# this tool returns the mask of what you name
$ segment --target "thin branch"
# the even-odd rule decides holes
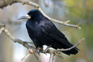
[[[29,1],[28,0],[28,4],[33,6],[37,8],[42,14],[50,20],[57,23],[61,24],[65,26],[72,27],[79,29],[80,29],[82,28],[77,25],[68,24],[69,20],[65,22],[60,21],[52,18],[46,15],[42,10],[39,5],[33,2]]]
[[[85,38],[81,38],[83,39],[79,40],[79,42],[75,45],[69,48],[65,49],[57,49],[57,51],[68,51],[74,48],[80,44],[84,39],[85,41]]]
[[[64,51],[68,51],[74,48],[80,44],[84,39],[85,41],[85,38],[81,38],[83,39],[79,40],[79,42],[75,45],[69,48],[65,49],[58,49],[54,50],[52,49],[48,49],[45,51],[50,53],[50,62],[53,62],[53,59],[55,55],[63,59],[63,57],[58,54],[62,54],[60,52]]]
[[[34,51],[34,50],[30,48],[29,51],[30,54],[34,54],[34,55],[38,62],[41,62],[40,58],[38,57],[36,53],[38,52],[36,51]]]
[[[15,41],[15,39],[10,33],[6,27],[4,27],[4,32],[11,40]]]
[[[0,30],[0,35],[4,30],[3,26]]]
[[[34,55],[38,61],[39,62],[40,62],[40,58],[39,60],[38,56],[36,56],[36,55],[33,50],[34,49],[30,49],[29,47],[29,52],[23,59],[22,57],[22,61],[26,60],[30,55],[30,54],[34,54]]]
[[[50,57],[49,62],[53,62],[54,56],[56,56],[52,53],[51,55],[50,53]]]
[[[50,58],[49,62],[53,62],[54,57],[55,55],[63,59],[63,57],[57,54],[61,54],[57,52],[66,51],[68,51],[74,48],[80,44],[84,39],[85,41],[85,38],[81,38],[83,39],[79,40],[79,42],[75,45],[69,48],[65,49],[60,49],[54,50],[50,49],[46,50],[49,52],[50,50]]]
[[[74,48],[80,44],[82,42],[84,42],[82,41],[86,39],[85,38],[81,38],[83,39],[79,40],[79,42],[73,46],[69,48],[65,49],[61,48],[63,49],[55,49],[57,50],[49,49],[49,48],[45,51],[43,52],[51,53],[51,52],[55,53],[55,55],[61,54],[58,52],[64,51],[68,51]]]
[[[38,62],[41,62],[40,58],[39,58],[35,52],[33,53],[36,58]]]
[[[28,53],[25,57],[21,59],[21,61],[25,61],[30,55],[30,53]]]
[[[39,5],[31,1],[25,0],[26,1],[22,0],[13,0],[13,1],[9,3],[5,2],[8,4],[4,4],[4,2],[2,6],[1,4],[0,7],[4,7],[10,4],[12,4],[16,2],[20,2],[21,3],[30,5],[36,8],[46,17],[50,20],[57,23],[61,24],[65,26],[71,27],[79,29],[80,29],[82,28],[77,25],[69,24],[68,25],[68,21],[65,22],[54,19],[46,15],[42,10]]]
[[[1,33],[4,32],[9,38],[15,42],[19,43],[20,44],[21,44],[28,49],[30,54],[34,54],[34,55],[36,58],[38,62],[40,62],[40,60],[38,56],[37,56],[35,52],[36,52],[36,48],[32,46],[28,45],[27,41],[23,41],[19,39],[17,39],[13,37],[5,26],[6,25],[4,25],[0,23],[0,29],[1,27],[0,31]],[[29,54],[22,59],[22,60],[26,59],[29,55]],[[33,50],[32,51],[32,49],[33,49]],[[33,53],[33,51],[34,51],[34,52]]]
[[[21,3],[30,5],[34,7],[40,11],[45,17],[54,22],[61,24],[65,26],[71,27],[79,29],[80,29],[82,28],[77,25],[69,24],[67,23],[71,22],[69,20],[65,22],[54,19],[46,15],[42,10],[39,5],[33,2],[26,0],[12,0],[11,2],[7,2],[8,0],[7,1],[3,0],[5,1],[1,0],[5,3],[1,4],[0,3],[0,8],[2,8],[11,4],[15,3],[16,2],[20,2]],[[33,54],[34,54],[34,55],[36,58],[38,62],[41,62],[39,58],[36,53],[37,53],[37,52],[36,48],[30,45],[25,41],[23,41],[19,39],[17,39],[11,35],[7,28],[6,29],[5,25],[0,23],[0,34],[3,32],[12,40],[15,42],[16,42],[24,46],[25,47],[30,51],[28,55],[27,53],[27,56],[24,57],[25,60],[28,56],[29,57],[30,54]],[[60,54],[58,52],[71,50],[72,49],[79,45],[84,39],[85,38],[82,39],[75,45],[69,48],[65,49],[56,49],[58,50],[49,49],[50,47],[45,50],[46,52],[50,53],[50,62],[53,62],[54,56]],[[17,23],[19,23],[19,24],[23,21]],[[32,51],[30,50],[29,49],[32,49]],[[43,52],[43,51],[42,50],[42,52]],[[33,52],[33,53],[32,53],[32,52]]]
[[[52,18],[48,16],[43,12],[41,8],[38,8],[39,12],[40,10],[42,14],[50,20],[57,23],[61,24],[65,26],[72,27],[79,29],[80,29],[82,28],[77,25],[68,24],[68,22],[71,22],[69,20],[65,22],[60,21]]]
[[[19,43],[20,44],[21,44],[28,49],[29,49],[29,47],[36,49],[34,48],[36,47],[30,46],[28,45],[27,41],[23,41],[19,39],[14,38],[10,33],[6,27],[4,25],[3,30],[3,32],[12,40],[15,42]]]
[[[23,41],[19,39],[17,39],[13,37],[5,26],[5,25],[0,23],[0,33],[4,32],[9,38],[15,42],[16,42],[22,45],[28,49],[30,54],[28,54],[28,55],[23,58],[23,59],[27,59],[25,58],[29,57],[29,56],[31,53],[32,55],[33,53],[36,58],[38,62],[41,62],[39,57],[38,57],[36,53],[37,53],[37,49],[34,47],[28,44],[27,41]],[[79,45],[85,38],[82,39],[75,45],[69,48],[65,49],[56,49],[58,50],[50,49],[51,44],[49,47],[47,47],[44,51],[40,51],[43,52],[50,53],[51,54],[50,57],[50,62],[52,62],[55,55],[59,56],[58,55],[59,53],[58,52],[71,50],[72,49]],[[51,58],[51,56],[52,56],[52,57]]]

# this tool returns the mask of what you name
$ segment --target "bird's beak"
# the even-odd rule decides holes
[[[23,16],[19,18],[17,19],[19,20],[24,19],[28,19],[32,18],[28,15],[24,15],[26,16]]]

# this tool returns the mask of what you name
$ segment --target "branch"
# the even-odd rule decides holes
[[[13,37],[5,26],[5,25],[0,23],[0,34],[3,32],[12,40],[16,43],[16,42],[22,45],[27,48],[30,52],[30,53],[30,54],[27,55],[27,56],[22,59],[22,60],[25,59],[31,54],[34,54],[35,57],[37,58],[38,62],[41,62],[39,58],[36,54],[35,51],[36,53],[36,48],[27,44],[29,43],[27,41],[23,41],[19,39],[17,39]],[[35,52],[33,53],[31,53],[31,52]],[[34,51],[31,51],[32,50]]]
[[[23,61],[27,59],[30,55],[30,54],[34,54],[34,55],[36,58],[38,62],[41,62],[40,59],[33,50],[34,49],[29,49],[29,53],[23,58],[21,60]]]
[[[46,52],[50,52],[51,54],[51,50],[53,52],[57,52],[61,51],[59,52],[64,51],[68,51],[74,48],[79,45],[79,44],[85,40],[85,38],[81,38],[83,39],[79,40],[79,42],[73,46],[69,48],[65,49],[61,48],[63,49],[57,49],[55,50],[48,48],[45,50],[43,51]]]
[[[41,62],[39,57],[38,57],[36,53],[38,53],[37,49],[34,47],[30,45],[29,45],[27,41],[23,41],[19,39],[17,39],[13,37],[5,26],[5,25],[0,23],[0,34],[3,32],[12,40],[15,42],[20,44],[27,48],[29,51],[29,53],[21,60],[27,59],[25,58],[29,57],[30,54],[34,54],[34,55],[36,58],[38,62]],[[67,51],[72,49],[79,45],[84,39],[85,41],[85,38],[84,38],[82,39],[75,45],[69,48],[65,49],[59,49],[53,50],[55,49],[50,49],[51,45],[46,48],[46,49],[40,52],[45,53],[50,53],[50,62],[54,62],[53,61],[55,55],[59,57],[61,56],[57,54],[61,54],[59,52],[63,51]]]
[[[3,32],[12,40],[15,42],[19,43],[20,44],[21,44],[28,49],[29,49],[29,47],[35,48],[33,47],[28,45],[26,41],[23,41],[19,39],[17,39],[13,37],[5,26],[5,25],[0,23],[0,34]]]
[[[69,20],[65,22],[64,22],[54,19],[46,15],[42,10],[39,5],[35,3],[27,0],[12,0],[11,1],[9,0],[9,3],[8,0],[6,1],[5,0],[0,0],[4,2],[2,4],[0,4],[0,8],[2,8],[17,2],[19,2],[23,4],[27,4],[32,6],[39,10],[45,17],[52,21],[64,25],[64,26],[73,27],[73,28],[81,29],[81,27],[78,26],[78,25],[68,24],[70,21]],[[8,30],[5,26],[5,25],[0,23],[0,35],[3,31],[9,38],[15,42],[20,44],[27,48],[30,52],[23,58],[23,60],[26,59],[27,57],[29,57],[30,54],[34,54],[35,57],[35,56],[38,62],[41,62],[38,56],[36,55],[37,51],[36,48],[28,44],[26,41],[22,41],[22,40],[14,38],[10,33]],[[57,49],[57,50],[49,49],[50,48],[50,46],[44,52],[46,52],[46,53],[50,53],[50,62],[53,62],[54,57],[56,55],[58,56],[59,53],[57,52],[66,51],[70,50],[76,47],[77,46],[84,40],[84,38],[79,41],[77,44],[71,47],[66,49]],[[17,23],[21,23],[22,21]],[[0,3],[1,3],[1,2]],[[43,52],[43,51],[42,52]]]
[[[31,5],[35,7],[46,17],[50,20],[57,23],[61,24],[65,26],[72,27],[79,29],[80,29],[82,28],[78,26],[80,25],[76,25],[68,24],[68,22],[71,22],[69,20],[65,22],[60,21],[52,18],[46,15],[42,10],[38,4],[37,4],[33,2],[30,1],[26,2],[30,5]]]
[[[79,29],[80,29],[82,28],[78,26],[80,25],[77,25],[69,24],[67,23],[71,21],[67,21],[65,22],[54,19],[46,15],[42,10],[39,5],[33,2],[27,0],[23,1],[25,0],[12,0],[12,1],[8,3],[6,1],[5,3],[7,4],[2,3],[4,4],[0,5],[0,9],[1,8],[14,3],[16,2],[20,2],[21,3],[30,5],[36,8],[46,17],[50,20],[57,23],[61,24],[65,26],[71,27]],[[4,0],[4,1],[5,1],[6,0]]]
[[[60,52],[64,51],[68,51],[74,48],[80,44],[84,39],[85,41],[85,38],[81,38],[83,39],[79,40],[79,42],[75,45],[69,48],[65,49],[59,49],[53,50],[55,49],[49,49],[50,46],[49,45],[48,49],[46,48],[48,50],[43,51],[46,52],[50,53],[50,62],[54,62],[53,61],[55,55],[63,59],[63,57],[59,55],[62,54]]]
[[[35,52],[33,53],[36,58],[38,62],[41,62],[40,58],[37,56]]]
[[[54,56],[54,54],[50,54],[50,57],[49,62],[53,62],[55,54]]]
[[[40,10],[42,14],[50,20],[57,23],[61,24],[65,26],[71,27],[79,29],[80,29],[82,28],[78,26],[80,25],[75,25],[69,24],[67,23],[71,21],[69,20],[65,22],[60,21],[52,18],[46,15],[41,9],[42,8],[38,8],[39,12]]]
[[[79,40],[79,42],[75,45],[69,48],[65,49],[57,49],[57,51],[68,51],[74,48],[80,44],[84,39],[85,41],[85,38],[81,38],[83,39]]]
[[[0,35],[4,30],[3,26],[0,30]]]

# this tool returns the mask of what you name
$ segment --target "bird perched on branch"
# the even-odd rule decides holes
[[[64,49],[69,48],[73,46],[67,39],[63,33],[59,31],[53,23],[47,18],[38,10],[32,10],[27,13],[29,14],[20,18],[23,19],[27,18],[28,19],[26,23],[26,26],[29,36],[32,40],[36,47],[37,49],[38,47],[42,48],[44,44],[45,45],[50,46],[55,49],[62,49],[63,48]],[[77,54],[78,52],[78,47],[77,49],[76,47],[68,51],[61,51],[64,53],[68,55],[73,54]]]

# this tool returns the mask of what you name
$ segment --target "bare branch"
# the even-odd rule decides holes
[[[40,10],[42,14],[50,20],[57,23],[61,24],[65,26],[72,27],[79,29],[80,29],[82,28],[77,25],[68,24],[68,22],[71,22],[69,20],[65,22],[60,21],[52,18],[48,16],[43,12],[41,8],[38,8],[39,12]]]
[[[9,38],[15,42],[19,43],[20,44],[21,44],[28,49],[29,47],[26,42],[25,40],[25,42],[19,39],[17,39],[13,37],[5,26],[4,24],[0,24],[1,30],[3,30],[3,31]],[[34,47],[33,46],[33,48],[34,48]]]
[[[85,41],[85,38],[81,38],[83,39],[79,40],[79,42],[75,45],[69,48],[65,49],[57,49],[57,51],[68,51],[74,48],[80,44],[84,39]]]
[[[4,30],[3,26],[0,30],[0,35]]]
[[[55,55],[63,59],[63,57],[59,55],[60,53],[58,52],[64,51],[68,51],[74,48],[80,44],[84,39],[85,41],[85,38],[81,38],[83,39],[79,40],[79,42],[75,45],[69,48],[65,49],[59,49],[55,50],[49,49],[46,51],[50,53],[50,58],[49,62],[53,62],[54,57]]]
[[[9,38],[15,42],[16,42],[20,44],[21,44],[28,49],[30,48],[28,47],[34,48],[36,47],[30,46],[28,45],[27,41],[23,41],[19,39],[17,39],[13,37],[5,26],[3,26],[3,24],[1,25],[0,26],[2,26],[1,31],[3,31]]]
[[[80,29],[82,28],[77,25],[69,24],[70,20],[69,20],[65,22],[54,19],[46,15],[42,10],[39,5],[33,2],[26,0],[10,0],[12,1],[9,0],[9,3],[8,0],[7,1],[3,0],[0,0],[3,2],[0,2],[1,3],[3,4],[0,4],[0,8],[2,8],[11,4],[15,3],[16,2],[20,2],[21,3],[30,5],[34,7],[40,11],[45,17],[54,22],[61,24],[65,26],[71,27],[79,29]],[[15,42],[16,42],[22,45],[28,49],[29,50],[29,54],[26,55],[23,59],[23,60],[27,58],[27,56],[28,58],[30,54],[34,54],[34,55],[36,58],[38,62],[41,62],[39,57],[38,57],[36,53],[37,53],[37,52],[36,48],[30,45],[25,41],[23,41],[19,39],[17,39],[11,35],[7,28],[6,29],[5,25],[0,23],[0,34],[3,32],[12,40]],[[57,57],[59,53],[58,52],[71,50],[72,49],[79,45],[84,39],[85,38],[82,39],[75,45],[69,48],[65,49],[58,49],[56,50],[50,49],[50,46],[47,48],[46,49],[44,52],[49,53],[50,53],[50,62],[53,62],[54,56],[57,55]],[[15,23],[19,23],[19,24],[23,22],[21,21],[22,22],[17,22]],[[40,51],[42,52],[44,51]]]
[[[33,53],[36,58],[38,62],[41,62],[40,58],[39,58],[35,52]]]
[[[27,59],[30,55],[30,54],[34,54],[34,55],[36,58],[38,62],[41,62],[39,58],[33,50],[34,49],[30,49],[29,47],[29,53],[21,60],[23,61]]]
[[[9,38],[15,42],[19,43],[20,44],[21,44],[28,49],[30,54],[28,54],[21,60],[27,59],[26,58],[31,54],[35,54],[34,55],[38,61],[39,62],[41,62],[39,58],[36,54],[35,51],[36,53],[36,48],[32,46],[28,45],[27,41],[23,41],[19,39],[16,39],[13,37],[5,26],[6,25],[0,24],[0,29],[1,27],[0,31],[1,33],[4,32]]]
[[[21,59],[21,61],[25,61],[30,55],[30,53],[28,53],[25,57]]]
[[[81,38],[83,39],[79,40],[79,42],[73,46],[69,48],[65,49],[61,48],[63,49],[55,49],[57,50],[49,49],[49,48],[43,52],[51,53],[51,52],[55,54],[56,55],[61,54],[57,52],[66,51],[68,51],[74,48],[80,44],[84,39],[85,41],[85,38]]]
[[[39,5],[33,2],[29,1],[28,0],[28,4],[33,6],[37,8],[42,14],[50,20],[57,23],[61,24],[65,26],[72,27],[79,29],[80,29],[82,28],[77,25],[68,24],[68,22],[71,22],[69,20],[65,22],[60,21],[52,18],[46,15],[42,10]]]
[[[61,24],[65,26],[72,27],[79,29],[80,29],[82,28],[77,25],[69,24],[68,25],[68,21],[64,22],[54,19],[46,15],[42,10],[39,5],[33,2],[27,0],[23,1],[25,0],[13,0],[12,2],[8,3],[6,1],[7,4],[0,5],[0,7],[3,7],[7,5],[12,4],[16,2],[20,2],[21,3],[30,5],[36,8],[46,17],[50,20],[57,23]]]
[[[0,0],[0,8],[3,8],[7,6],[17,2],[17,1],[21,1],[19,0]]]
[[[27,41],[23,41],[19,39],[17,39],[13,37],[5,26],[5,25],[0,23],[0,33],[4,32],[9,38],[15,42],[16,42],[22,45],[28,49],[30,54],[27,54],[27,56],[26,56],[21,60],[27,59],[25,58],[29,57],[29,56],[31,53],[32,55],[33,53],[36,58],[38,62],[41,62],[39,57],[38,57],[36,53],[37,53],[37,49],[34,47],[30,45],[28,45]],[[65,49],[61,49],[53,50],[55,49],[50,49],[51,45],[47,47],[44,51],[40,51],[43,52],[50,53],[50,62],[54,62],[53,61],[55,55],[60,56],[57,54],[61,54],[57,52],[72,50],[70,49],[72,49],[79,45],[85,38],[84,38],[82,39],[75,45],[69,48]]]
[[[53,52],[51,55],[50,53],[50,57],[49,62],[53,62],[55,54],[54,56]]]

